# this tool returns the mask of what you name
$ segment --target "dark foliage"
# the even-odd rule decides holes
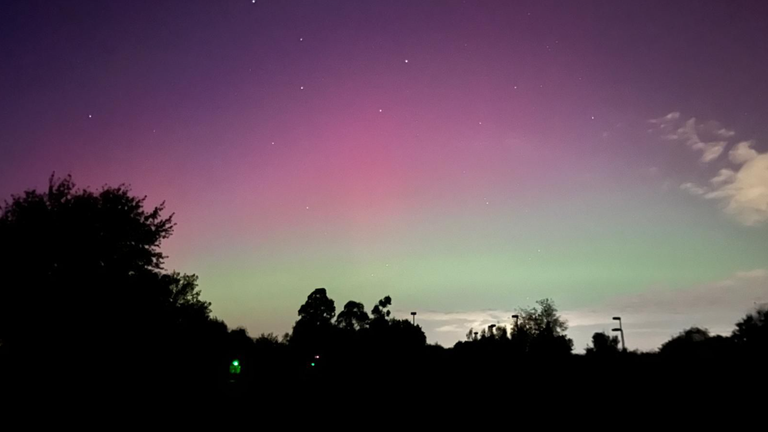
[[[514,326],[495,325],[467,332],[467,338],[450,349],[428,344],[421,325],[392,316],[392,297],[384,296],[368,313],[361,302],[348,301],[337,315],[335,304],[324,287],[313,290],[300,308],[292,333],[278,337],[270,333],[251,338],[243,327],[230,330],[225,323],[211,316],[211,304],[201,298],[197,276],[165,271],[160,246],[173,232],[172,216],[164,216],[164,205],[147,209],[143,198],[134,197],[126,186],[105,187],[96,192],[76,188],[71,178],[50,179],[46,192],[28,191],[6,202],[0,215],[0,374],[5,384],[67,382],[70,388],[90,383],[120,389],[134,387],[218,391],[228,394],[288,398],[338,388],[340,397],[358,399],[365,382],[373,386],[375,395],[416,385],[449,391],[471,388],[479,382],[517,388],[547,389],[550,381],[575,387],[612,388],[618,375],[623,375],[622,385],[647,386],[649,382],[674,382],[678,385],[693,386],[714,367],[731,371],[730,380],[759,369],[768,358],[768,309],[761,307],[738,322],[731,336],[711,335],[707,329],[692,327],[671,338],[655,353],[621,352],[618,337],[595,332],[584,356],[572,355],[573,342],[566,334],[568,326],[551,299],[539,300],[534,307],[519,309]]]

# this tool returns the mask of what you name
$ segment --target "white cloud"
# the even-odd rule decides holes
[[[723,141],[718,141],[716,142],[709,142],[707,143],[699,142],[691,146],[693,150],[702,150],[703,154],[700,160],[703,163],[708,163],[717,159],[723,152],[727,142]]]
[[[676,133],[671,133],[665,136],[666,139],[681,141],[686,145],[692,149],[702,151],[702,156],[700,160],[703,163],[708,163],[717,159],[724,151],[727,141],[716,140],[712,141],[705,141],[700,138],[700,132],[706,134],[711,135],[715,137],[722,138],[730,132],[722,128],[717,128],[719,124],[712,122],[698,125],[695,118],[690,118],[683,126],[678,129]]]
[[[722,128],[715,131],[714,132],[716,135],[722,138],[729,138],[735,135],[735,131],[729,130],[725,128]]]
[[[696,118],[691,118],[681,125],[678,121],[680,117],[680,112],[673,112],[663,117],[649,120],[650,123],[657,125],[655,129],[663,133],[662,138],[672,141],[681,142],[693,150],[701,151],[702,155],[700,159],[701,163],[709,163],[716,160],[723,152],[728,143],[727,139],[735,135],[735,132],[723,127],[716,121],[710,121],[703,123],[697,122]],[[650,129],[651,132],[656,130]]]
[[[750,147],[755,143],[752,141],[742,141],[733,147],[730,151],[728,156],[731,162],[735,164],[743,164],[757,157],[759,153]]]
[[[687,182],[689,183],[684,183],[680,185],[680,189],[688,192],[693,195],[697,195],[698,196],[703,195],[708,192],[707,188],[699,186],[693,183]]]
[[[732,163],[742,166],[737,170],[725,168],[719,170],[709,181],[713,189],[690,182],[681,183],[680,189],[694,195],[710,199],[721,200],[724,212],[731,215],[738,221],[745,225],[752,226],[768,222],[768,153],[760,153],[752,148],[754,141],[741,141],[728,151],[728,158]],[[682,143],[693,150],[703,152],[699,162],[707,164],[718,159],[728,144],[727,139],[736,135],[735,131],[727,129],[715,121],[697,122],[696,118],[691,118],[681,124],[678,122],[680,115],[677,111],[663,117],[649,120],[650,123],[657,125],[657,129],[663,132],[662,138]],[[667,129],[675,125],[679,126],[672,132]]]
[[[677,112],[671,112],[665,116],[658,118],[649,120],[650,123],[664,125],[671,123],[679,119],[681,113]]]
[[[735,177],[735,172],[730,169],[721,169],[718,173],[716,177],[712,178],[710,181],[713,185],[713,186],[717,187],[725,183],[730,183],[734,181]]]
[[[509,326],[511,322],[511,315],[516,312],[510,310],[481,310],[477,311],[463,311],[449,312],[429,311],[419,312],[416,317],[417,324],[421,325],[427,335],[430,342],[437,342],[447,346],[453,346],[457,341],[464,340],[467,332],[471,329],[480,331],[492,324]],[[402,318],[411,318],[408,311],[396,311],[395,314]]]
[[[744,225],[751,226],[760,225],[768,220],[768,153],[757,155],[747,162],[727,181],[722,183],[719,188],[704,195],[706,199],[721,199],[724,203],[724,211],[733,216]],[[710,181],[720,180],[720,174]]]

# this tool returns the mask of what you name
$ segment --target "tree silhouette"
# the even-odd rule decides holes
[[[161,241],[169,237],[173,228],[172,217],[162,217],[163,204],[147,212],[144,208],[144,199],[131,196],[127,187],[106,187],[96,193],[86,190],[78,190],[71,178],[57,179],[51,177],[47,192],[27,191],[4,205],[0,217],[1,262],[5,281],[0,290],[0,335],[6,344],[24,343],[40,330],[57,327],[71,337],[89,332],[85,327],[96,319],[105,319],[109,322],[133,321],[141,316],[141,309],[155,308],[170,300],[161,280],[155,280],[150,289],[141,279],[157,279],[155,273],[162,269],[163,257],[159,250]],[[34,317],[33,323],[25,322],[27,317]],[[146,300],[155,300],[148,306]],[[122,306],[133,302],[130,308]]]
[[[692,327],[684,330],[669,340],[662,344],[659,350],[659,354],[668,358],[672,358],[689,359],[695,357],[700,359],[724,356],[731,351],[730,342],[728,338],[718,335],[712,336],[708,329],[699,327]]]
[[[391,312],[388,308],[392,305],[392,300],[390,296],[384,296],[373,308],[371,314],[372,318],[367,329],[363,334],[366,343],[369,350],[374,350],[381,353],[386,351],[395,356],[402,352],[420,348],[426,346],[426,337],[421,327],[412,323],[407,319],[399,319],[391,317]]]
[[[367,328],[370,320],[370,318],[362,303],[354,301],[348,301],[344,306],[343,310],[337,315],[336,322],[337,326],[343,329],[353,331],[361,330]]]
[[[592,337],[592,345],[587,347],[585,351],[587,355],[596,355],[605,356],[618,354],[620,352],[619,347],[619,337],[609,335],[603,332],[595,332]]]
[[[392,305],[392,300],[390,296],[386,296],[379,301],[373,308],[371,314],[372,319],[380,321],[385,320],[389,318],[391,313],[387,308]]]
[[[739,349],[750,355],[758,355],[762,357],[768,355],[768,306],[764,305],[754,311],[748,314],[736,324],[736,328],[732,334],[732,338],[737,345]]]
[[[112,366],[119,369],[121,363],[131,364],[127,371],[138,373],[152,368],[158,357],[174,350],[193,355],[186,343],[197,337],[196,343],[207,340],[205,335],[221,334],[217,323],[210,319],[210,304],[200,299],[196,276],[162,272],[164,257],[160,251],[161,242],[173,234],[172,216],[164,216],[164,204],[145,210],[145,198],[134,197],[127,186],[104,187],[95,192],[77,188],[70,176],[59,180],[52,175],[46,191],[29,190],[4,203],[0,216],[0,263],[4,280],[0,287],[0,337],[5,348],[21,358],[32,355],[47,362],[51,369],[64,368],[70,373],[88,367],[88,358],[110,357]]]
[[[565,319],[558,315],[558,311],[553,300],[547,298],[536,301],[537,306],[530,308],[521,308],[518,313],[520,315],[519,326],[526,328],[531,334],[536,335],[548,332],[555,336],[559,336],[567,330],[568,326]]]
[[[299,317],[294,326],[290,341],[294,345],[300,347],[308,353],[312,352],[325,350],[332,341],[334,328],[332,322],[335,315],[335,304],[333,300],[328,297],[325,288],[317,288],[308,296],[306,301],[300,308],[298,312]]]
[[[570,354],[573,347],[573,341],[564,334],[567,329],[567,321],[559,315],[553,300],[546,298],[536,301],[537,306],[530,308],[523,308],[518,311],[519,319],[517,325],[513,328],[510,338],[513,344],[513,350],[519,353],[529,353],[544,356],[558,356]]]

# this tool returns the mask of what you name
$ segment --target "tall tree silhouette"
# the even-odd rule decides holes
[[[379,300],[372,310],[371,314],[373,321],[384,321],[390,317],[391,313],[388,309],[392,304],[392,300],[390,296],[386,296]]]
[[[306,301],[300,308],[298,312],[299,318],[295,323],[290,341],[292,344],[308,351],[324,351],[332,341],[334,327],[332,323],[336,311],[334,301],[328,297],[325,288],[317,288],[308,296]]]

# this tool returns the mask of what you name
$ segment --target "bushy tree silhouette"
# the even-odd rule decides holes
[[[746,355],[757,356],[763,358],[768,357],[768,306],[764,305],[747,315],[736,323],[736,328],[732,334],[732,338],[740,351]]]
[[[536,301],[537,306],[529,308],[523,308],[518,311],[519,320],[512,330],[511,340],[514,346],[514,351],[544,356],[557,356],[570,354],[573,346],[573,341],[564,334],[567,329],[567,321],[560,316],[553,300],[547,298]]]
[[[367,328],[369,324],[370,318],[362,303],[354,301],[348,301],[341,312],[337,315],[336,322],[337,326],[345,330],[353,330],[355,331]]]
[[[692,327],[684,330],[660,346],[659,354],[667,358],[688,360],[692,358],[705,359],[722,356],[726,354],[731,350],[730,345],[731,341],[727,338],[719,335],[711,335],[708,329],[699,327]]]
[[[592,344],[585,349],[585,353],[588,355],[609,356],[618,354],[620,352],[619,345],[619,338],[615,336],[609,335],[603,332],[595,332],[592,337]]]
[[[163,204],[146,210],[145,199],[133,196],[127,186],[104,187],[95,192],[77,187],[69,176],[59,180],[52,175],[46,191],[29,190],[5,203],[0,216],[0,271],[4,278],[0,288],[0,338],[6,351],[17,359],[34,358],[41,364],[38,370],[53,376],[74,375],[79,370],[81,381],[91,375],[93,359],[108,359],[114,377],[134,377],[162,367],[158,364],[164,354],[173,359],[184,343],[196,338],[200,341],[222,329],[210,317],[210,304],[200,299],[196,276],[164,272],[160,244],[173,233],[172,215],[165,217]],[[165,368],[166,374],[183,369],[183,363],[171,369]],[[184,349],[185,355],[191,355],[192,351]],[[187,364],[196,362],[192,357]]]

